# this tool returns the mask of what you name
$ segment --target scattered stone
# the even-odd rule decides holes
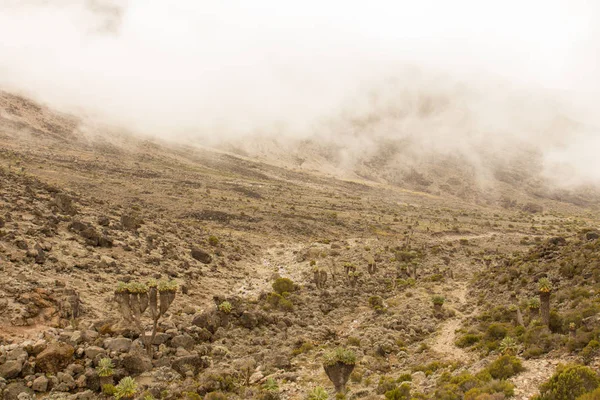
[[[98,356],[105,356],[106,352],[106,350],[98,346],[91,346],[85,349],[85,356],[90,359],[94,359]]]
[[[130,349],[132,344],[132,340],[127,338],[121,337],[115,338],[109,338],[104,341],[104,347],[110,351],[123,352],[128,352]]]
[[[121,364],[124,369],[130,374],[139,374],[148,371],[152,370],[152,362],[149,358],[144,355],[135,353],[131,353],[124,355]]]
[[[141,227],[142,222],[139,217],[136,216],[132,214],[123,214],[121,218],[121,224],[125,230],[136,231]]]
[[[171,341],[171,346],[177,348],[177,347],[181,347],[187,350],[191,350],[194,346],[195,344],[195,340],[190,336],[186,334],[182,334],[184,335],[179,335],[174,337]]]
[[[43,375],[35,379],[32,384],[32,389],[37,392],[46,392],[48,388],[49,381],[47,377]]]
[[[30,395],[34,394],[33,390],[32,390],[26,386],[21,382],[14,382],[9,384],[8,384],[4,390],[3,394],[4,396],[3,400],[19,400],[19,395],[23,393]]]
[[[210,264],[212,261],[212,257],[210,254],[203,250],[198,248],[193,248],[191,251],[191,257],[204,264]]]
[[[23,366],[23,362],[16,360],[9,360],[0,366],[0,377],[7,379],[12,379],[17,377],[21,373]]]
[[[36,357],[36,369],[41,372],[46,373],[55,374],[64,369],[70,363],[74,353],[74,349],[71,345],[63,343],[52,343]]]

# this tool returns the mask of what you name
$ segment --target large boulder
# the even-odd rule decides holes
[[[254,312],[244,311],[242,315],[240,316],[239,321],[240,325],[248,329],[252,329],[258,326],[259,322],[257,317]]]
[[[49,379],[46,376],[42,375],[35,379],[32,383],[32,389],[37,392],[46,392],[48,388],[49,383]]]
[[[19,360],[9,360],[0,366],[0,377],[6,379],[12,379],[18,377],[21,372],[23,367],[23,363]]]
[[[191,253],[192,258],[193,258],[204,264],[210,264],[212,261],[212,256],[207,252],[201,249],[197,248],[192,248]]]
[[[19,400],[19,395],[23,393],[28,395],[33,396],[34,392],[29,388],[20,382],[14,382],[9,384],[8,384],[4,390],[3,395],[3,400]]]
[[[179,373],[183,376],[185,376],[187,371],[192,371],[195,375],[202,369],[208,367],[208,362],[206,358],[201,356],[197,354],[191,354],[193,355],[184,356],[174,359],[172,363],[171,368]]]
[[[210,333],[214,334],[219,327],[221,327],[222,322],[219,313],[215,310],[209,310],[211,311],[206,311],[199,314],[194,317],[192,321],[192,324],[198,327],[203,328],[210,332]]]
[[[146,356],[139,353],[130,353],[125,355],[124,355],[121,362],[121,366],[130,374],[139,374],[148,371],[152,369],[152,361]]]
[[[132,340],[128,338],[122,337],[118,337],[116,338],[109,338],[104,341],[104,347],[110,351],[123,352],[128,352],[132,345]]]
[[[71,345],[64,343],[52,343],[36,357],[36,369],[40,372],[52,374],[55,374],[64,369],[70,364],[74,353],[74,349]]]
[[[85,353],[86,357],[93,360],[98,356],[105,356],[106,354],[106,350],[100,347],[96,346],[91,346],[85,349]]]
[[[181,347],[187,350],[191,350],[194,346],[195,344],[195,340],[191,336],[186,334],[182,334],[182,335],[175,336],[171,341],[171,346],[176,348]]]
[[[126,213],[128,214],[123,214],[121,217],[121,224],[123,228],[123,229],[131,231],[137,231],[141,226],[143,222],[140,217],[132,213]]]

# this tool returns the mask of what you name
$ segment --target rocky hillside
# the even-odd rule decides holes
[[[344,179],[292,163],[139,137],[54,112],[19,96],[0,94],[0,313],[0,391],[4,399],[106,399],[115,398],[164,399],[324,399],[328,398],[403,399],[528,399],[554,372],[560,360],[588,364],[597,370],[598,240],[594,198],[541,196],[523,189],[532,183],[514,174],[492,195],[462,179],[468,168],[455,158],[457,169],[448,169],[444,160],[402,175],[403,179],[381,179],[395,170],[382,159],[370,167],[380,175],[376,179],[356,173]],[[548,281],[551,308],[535,315],[536,298],[542,297],[538,309],[546,304],[539,286]],[[468,197],[441,188],[452,179],[456,187],[470,186]],[[594,390],[593,378],[581,394]]]

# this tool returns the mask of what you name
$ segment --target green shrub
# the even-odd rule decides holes
[[[501,323],[493,323],[488,326],[488,328],[486,332],[486,338],[493,340],[500,340],[504,338],[508,333],[508,329],[506,325]]]
[[[482,386],[471,389],[465,393],[464,400],[483,400],[502,399],[514,396],[514,385],[507,381],[502,381],[494,380]],[[499,394],[499,396],[494,396],[495,394]]]
[[[279,387],[276,381],[272,378],[268,378],[264,384],[262,385],[262,389],[266,391],[275,392],[279,391]]]
[[[545,383],[540,386],[540,400],[570,400],[587,393],[594,391],[600,384],[600,380],[597,374],[591,368],[581,365],[572,364],[568,365],[559,365],[555,374]]]
[[[400,385],[400,386],[385,393],[385,399],[390,400],[410,400],[411,398],[410,388],[410,384],[406,383],[404,383]]]
[[[549,352],[555,345],[553,336],[549,329],[541,323],[537,323],[527,329],[523,337],[523,341],[526,347],[524,355],[528,357],[540,355]]]
[[[211,392],[207,394],[206,394],[204,398],[204,400],[226,400],[228,399],[226,395],[224,393],[220,392]]]
[[[577,398],[577,400],[600,400],[600,387],[592,392],[585,394]]]
[[[208,241],[209,245],[213,246],[217,246],[219,244],[219,240],[216,236],[212,235],[210,237],[209,235]]]
[[[450,364],[444,362],[436,361],[431,362],[431,363],[423,365],[417,365],[412,368],[412,371],[415,372],[419,371],[423,372],[428,376],[440,369],[446,367]]]
[[[101,390],[102,388],[102,393],[107,396],[114,396],[116,392],[116,389],[114,385],[110,384],[103,384]]]
[[[481,337],[480,335],[472,334],[465,334],[458,339],[456,340],[455,345],[458,347],[463,348],[471,346],[480,341]]]
[[[383,310],[384,304],[383,299],[379,296],[370,296],[368,300],[370,307],[374,309],[375,310]]]
[[[449,383],[456,385],[460,388],[461,391],[465,392],[481,384],[482,382],[481,380],[467,372],[465,372],[458,375],[454,376],[450,378]]]
[[[446,299],[442,296],[438,295],[432,297],[432,303],[437,306],[440,306],[444,304],[445,300]]]
[[[227,314],[231,313],[232,309],[232,307],[231,303],[227,301],[222,301],[224,302],[220,303],[218,307],[220,311],[226,314]]]
[[[114,395],[117,400],[122,399],[131,399],[134,397],[137,390],[137,384],[132,377],[126,377],[121,379],[118,384],[115,388],[115,393]]]
[[[295,356],[311,351],[314,347],[313,343],[308,341],[304,342],[303,342],[297,347],[292,350],[292,355]]]
[[[351,373],[350,378],[350,380],[355,383],[358,383],[362,382],[363,377],[363,373],[357,370],[355,370]]]
[[[494,379],[507,379],[523,371],[524,369],[521,362],[517,357],[509,355],[503,355],[491,363],[486,369]]]
[[[564,333],[563,330],[563,320],[561,316],[555,311],[554,310],[550,312],[549,319],[549,328],[551,332],[556,333]]]
[[[457,385],[451,384],[447,384],[436,390],[433,398],[437,400],[462,400],[463,398],[462,393]]]
[[[393,378],[386,376],[381,376],[379,380],[379,382],[376,391],[379,394],[384,394],[397,388],[397,386],[396,382]]]
[[[327,400],[329,399],[329,395],[326,390],[322,387],[317,387],[310,391],[307,397],[307,400]]]
[[[113,375],[114,373],[114,364],[113,364],[111,359],[109,358],[101,358],[96,369],[98,376],[103,377],[108,377]]]
[[[293,292],[298,289],[297,288],[293,281],[291,279],[287,278],[278,278],[273,282],[272,286],[274,291],[280,295],[283,295],[283,293],[289,293]]]
[[[292,311],[293,309],[293,303],[289,300],[285,298],[281,298],[279,302],[279,308],[284,311]]]
[[[600,343],[596,340],[591,340],[581,352],[581,355],[585,364],[589,364],[600,352]]]
[[[323,364],[326,366],[334,365],[338,363],[342,363],[348,365],[356,365],[356,354],[352,350],[341,348],[336,348],[336,349],[325,354],[323,358]]]
[[[279,309],[283,311],[289,311],[293,310],[293,303],[283,296],[289,292],[284,292],[284,295],[273,292],[267,294],[266,301],[271,307]]]

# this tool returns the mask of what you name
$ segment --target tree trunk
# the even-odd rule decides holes
[[[100,385],[101,390],[103,386],[106,385],[112,385],[114,384],[113,375],[109,375],[111,376],[103,376],[99,377]]]
[[[153,320],[153,327],[151,336],[146,344],[146,349],[147,353],[151,360],[153,357],[153,351],[154,349],[153,344],[156,336],[157,330],[157,328],[158,318],[157,318]]]
[[[547,326],[549,326],[550,318],[550,293],[548,292],[540,292],[540,307],[542,322]]]
[[[326,373],[329,378],[334,385],[336,393],[345,393],[345,387],[350,375],[354,369],[356,365],[350,365],[339,362],[338,363],[324,367]]]
[[[518,307],[517,310],[517,314],[516,319],[518,326],[524,326],[524,323],[523,316],[520,309]]]
[[[530,321],[532,321],[539,318],[539,308],[530,308]]]

